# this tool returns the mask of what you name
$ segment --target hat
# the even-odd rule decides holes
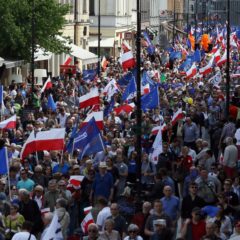
[[[154,221],[154,225],[161,225],[166,226],[166,220],[164,219],[158,219]]]
[[[100,162],[99,167],[100,168],[107,168],[106,162],[102,161],[104,162]]]
[[[80,169],[80,166],[76,164],[73,166],[74,171],[76,169]]]

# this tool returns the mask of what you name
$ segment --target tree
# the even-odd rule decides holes
[[[68,48],[64,46],[64,42],[56,38],[56,36],[61,35],[61,31],[65,23],[65,16],[69,11],[69,5],[64,5],[57,3],[57,0],[7,0],[5,1],[1,1],[0,8],[0,56],[6,58],[11,58],[29,61],[31,59],[32,25],[32,19],[34,19],[34,38],[35,46],[39,46],[47,51],[55,53],[68,52]]]

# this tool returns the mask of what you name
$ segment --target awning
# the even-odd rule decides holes
[[[0,57],[0,67],[1,67],[4,61],[4,59]]]
[[[10,60],[4,60],[3,63],[6,67],[6,69],[8,69],[21,66],[25,63],[24,62],[23,60],[16,60],[18,61]]]
[[[98,61],[98,56],[93,53],[86,50],[76,45],[71,43],[70,45],[67,41],[67,40],[60,36],[57,36],[58,39],[64,42],[65,42],[65,46],[70,48],[70,50],[69,54],[81,60],[83,65],[97,63]]]
[[[113,48],[114,46],[114,38],[105,38],[105,39],[103,38],[100,43],[100,47],[103,48]],[[97,39],[95,40],[89,41],[89,47],[98,47],[98,41]]]
[[[34,59],[35,63],[37,61],[43,61],[48,60],[52,57],[52,53],[50,52],[45,52],[44,49],[38,48],[34,54]]]

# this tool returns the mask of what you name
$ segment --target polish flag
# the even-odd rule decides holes
[[[72,62],[72,58],[70,57],[68,57],[63,64],[65,66],[71,65],[69,64]]]
[[[177,121],[183,119],[184,117],[184,115],[181,108],[177,110],[174,114],[171,121],[173,127],[177,122]]]
[[[90,106],[97,105],[95,104],[100,104],[100,100],[99,93],[97,88],[95,88],[88,93],[84,95],[79,98],[79,107],[80,109],[89,107]]]
[[[199,69],[199,73],[202,75],[206,75],[210,73],[211,73],[213,64],[215,58],[213,55],[212,57],[206,66],[203,67]]]
[[[132,112],[135,106],[135,104],[133,103],[132,103],[118,107],[114,109],[114,112],[118,115],[123,112],[129,113]]]
[[[82,180],[83,182],[84,176],[80,175],[72,175],[74,176],[70,176],[69,182],[72,186],[77,187],[79,188],[81,185]]]
[[[240,74],[239,73],[237,74],[231,74],[231,78],[240,78]]]
[[[52,88],[52,83],[50,77],[48,77],[48,78],[44,84],[40,92],[43,93],[44,91]]]
[[[88,226],[92,223],[94,223],[94,220],[91,212],[89,212],[85,217],[82,222],[81,225],[82,230],[84,233],[85,235],[87,232]]]
[[[105,56],[103,56],[101,64],[101,66],[104,72],[106,70],[108,63],[108,62]]]
[[[197,69],[195,64],[194,62],[192,66],[186,73],[186,78],[188,79],[194,77],[197,73]]]
[[[42,131],[35,133],[37,132],[32,131],[30,135],[24,145],[20,154],[21,159],[25,159],[28,155],[38,151],[42,151],[47,150],[47,151],[56,150],[64,150],[64,146],[65,128],[54,128],[48,131]]]
[[[106,95],[111,99],[112,96],[118,91],[119,91],[119,89],[117,83],[115,79],[112,79],[105,87],[103,91],[103,93],[106,97]]]
[[[221,58],[220,51],[220,49],[218,49],[214,55],[215,59],[215,62],[218,63]]]
[[[217,30],[217,42],[220,43],[221,43],[221,42],[223,39],[223,29],[219,34],[218,27]]]
[[[218,50],[218,45],[217,45],[213,47],[211,52],[209,53],[211,54],[215,54]]]
[[[147,84],[143,86],[141,86],[141,95],[144,95],[150,93],[150,86],[147,82]]]
[[[90,206],[83,209],[85,215],[87,215],[93,208],[94,207]]]
[[[124,40],[122,43],[122,49],[124,53],[129,52],[127,51],[131,51],[131,48],[127,41]]]
[[[136,63],[134,58],[133,55],[132,51],[128,51],[128,52],[123,53],[121,57],[122,67],[124,71],[131,68],[135,67],[135,65]]]
[[[0,129],[15,129],[16,127],[16,115],[13,116],[1,122],[0,123]]]
[[[93,112],[89,114],[83,122],[81,126],[82,127],[88,123],[92,118],[93,117],[94,117],[98,128],[100,129],[98,130],[103,130],[104,125],[103,124],[103,111],[99,111],[97,112]]]
[[[152,128],[151,133],[153,135],[157,135],[159,130],[161,129],[162,133],[163,132],[167,130],[167,126],[166,123],[163,123],[163,125],[154,127]]]
[[[217,64],[219,67],[223,65],[225,62],[226,64],[227,58],[227,51],[225,48],[225,51],[223,55],[220,60],[219,60]]]

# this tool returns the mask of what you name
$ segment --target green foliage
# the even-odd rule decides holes
[[[69,11],[69,6],[67,5],[58,4],[57,0],[5,0],[0,0],[0,56],[6,58],[14,58],[29,61],[31,57],[32,27],[32,18],[34,15],[35,29],[34,39],[36,46],[40,46],[46,50],[55,53],[67,52],[69,51],[60,40],[56,38],[57,35],[61,35],[61,31],[65,23],[65,19],[64,17]],[[33,6],[33,1],[34,1],[34,9]]]

